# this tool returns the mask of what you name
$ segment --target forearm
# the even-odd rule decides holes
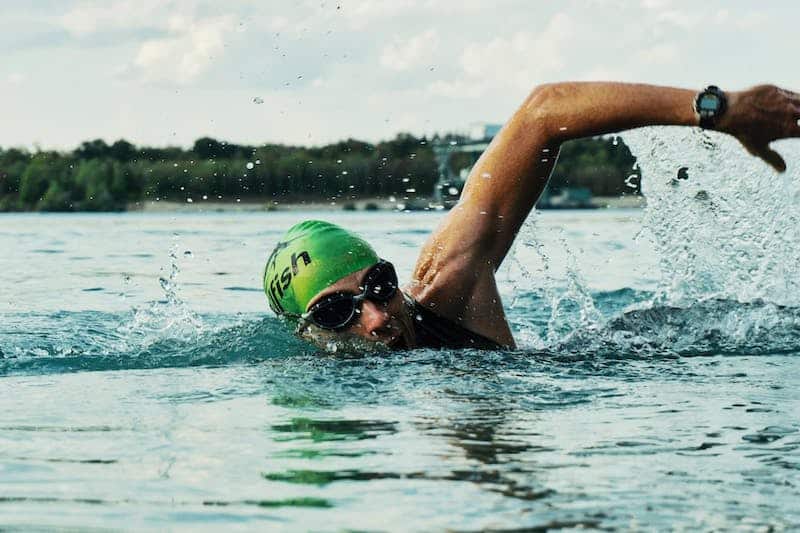
[[[543,144],[551,145],[578,138],[612,133],[645,126],[661,125],[698,126],[698,118],[693,107],[696,90],[691,90],[640,84],[609,82],[565,82],[537,87],[526,100],[513,118],[524,122],[537,121],[539,130],[546,138],[540,140]]]
[[[474,167],[462,194],[464,218],[471,213],[484,214],[473,218],[469,226],[488,223],[489,229],[477,232],[487,237],[487,243],[478,247],[492,249],[488,254],[498,266],[518,230],[544,189],[556,161],[560,145],[568,140],[653,125],[697,125],[698,121],[693,109],[695,91],[638,84],[602,82],[568,82],[538,86],[525,100]]]
[[[448,232],[469,243],[478,255],[498,267],[507,252],[517,232],[542,192],[555,164],[560,145],[568,140],[623,131],[640,127],[660,125],[697,126],[700,120],[694,109],[695,90],[611,82],[567,82],[540,86],[535,88],[498,134],[473,168],[465,186],[458,209],[453,210],[448,218]],[[780,155],[769,147],[769,143],[777,139],[800,136],[800,95],[768,84],[739,92],[728,92],[728,109],[715,126],[717,130],[736,137],[750,153],[763,159],[780,172],[786,168]]]

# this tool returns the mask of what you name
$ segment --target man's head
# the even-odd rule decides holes
[[[345,342],[351,344],[356,340],[379,343],[392,347],[411,346],[413,329],[403,295],[397,287],[397,277],[391,264],[381,261],[371,246],[358,236],[334,224],[313,220],[302,222],[290,228],[276,246],[267,261],[264,276],[264,288],[271,308],[275,313],[298,323],[298,334],[324,348]]]

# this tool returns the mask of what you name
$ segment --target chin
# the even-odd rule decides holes
[[[404,337],[400,336],[388,343],[387,346],[390,350],[396,351],[400,351],[409,349],[408,343]]]
[[[300,337],[321,350],[330,354],[343,355],[363,355],[372,353],[385,352],[393,350],[387,343],[376,340],[368,340],[356,335],[344,333],[333,333],[313,328],[307,328]]]

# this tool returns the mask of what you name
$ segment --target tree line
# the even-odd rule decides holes
[[[432,147],[436,143],[465,142],[466,138],[450,134],[430,139],[403,133],[390,140],[374,144],[352,139],[320,147],[307,147],[272,144],[253,146],[233,144],[207,137],[197,139],[190,149],[138,147],[123,139],[109,144],[100,139],[84,142],[77,148],[68,152],[0,148],[0,211],[25,210],[58,211],[103,211],[124,210],[130,205],[149,200],[174,201],[241,201],[287,202],[407,196],[410,188],[416,197],[432,198],[439,171]],[[635,160],[622,142],[603,138],[574,140],[564,146],[549,187],[554,191],[569,186],[586,186],[595,194],[612,195],[633,191],[625,184]],[[458,164],[457,157],[450,164]]]

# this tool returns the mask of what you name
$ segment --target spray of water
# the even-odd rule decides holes
[[[659,254],[662,277],[659,296],[662,301],[673,304],[685,304],[712,298],[719,298],[747,302],[759,299],[784,306],[800,306],[800,182],[796,168],[780,176],[758,159],[747,156],[736,140],[726,136],[694,129],[654,128],[626,134],[626,141],[637,156],[644,176],[643,191],[648,201],[643,224]],[[795,142],[787,142],[782,146],[790,162],[798,147]]]
[[[638,159],[647,203],[637,243],[647,239],[657,254],[661,277],[655,292],[605,316],[581,274],[581,267],[563,234],[557,240],[558,250],[548,250],[538,233],[535,215],[522,229],[515,253],[515,264],[522,274],[514,290],[535,296],[551,310],[543,336],[524,332],[520,337],[526,347],[562,353],[631,354],[771,353],[800,350],[800,180],[791,163],[800,160],[798,142],[785,142],[780,148],[790,162],[790,171],[779,176],[759,160],[748,156],[737,141],[724,135],[680,128],[653,128],[627,133],[624,139]],[[554,251],[566,257],[564,278],[556,278],[549,263]],[[534,257],[542,267],[525,269]]]
[[[130,322],[120,325],[117,330],[123,342],[129,346],[118,346],[124,351],[129,351],[132,343],[142,348],[157,342],[160,343],[174,341],[185,343],[194,342],[208,329],[200,316],[193,312],[180,298],[178,279],[180,273],[179,244],[176,237],[169,251],[169,265],[161,269],[166,275],[160,276],[158,281],[164,293],[164,299],[133,310],[133,316]],[[189,255],[183,254],[184,259]]]

